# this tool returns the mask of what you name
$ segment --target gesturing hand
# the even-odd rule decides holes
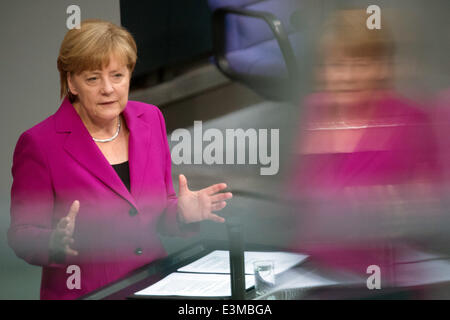
[[[178,207],[181,220],[186,223],[197,222],[203,220],[210,220],[218,222],[225,222],[225,219],[213,213],[213,211],[221,211],[226,205],[225,200],[232,198],[232,194],[230,192],[226,193],[217,193],[220,191],[228,187],[225,183],[216,184],[200,190],[198,191],[193,191],[189,190],[186,177],[183,175],[179,175],[179,188]]]
[[[50,249],[53,254],[62,253],[72,256],[77,256],[78,252],[69,247],[74,243],[74,239],[72,238],[75,226],[76,216],[79,210],[80,206],[80,202],[76,199],[72,204],[69,211],[68,215],[60,220],[52,233],[50,243]]]

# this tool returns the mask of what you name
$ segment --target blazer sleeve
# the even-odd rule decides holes
[[[166,209],[161,218],[159,224],[162,233],[170,235],[181,236],[189,236],[195,233],[199,230],[199,223],[195,223],[185,224],[180,222],[178,218],[178,199],[173,187],[171,168],[171,156],[167,136],[165,122],[161,112],[158,108],[157,112],[160,120],[161,135],[163,138],[163,144],[165,161],[164,176],[166,188],[167,203]]]
[[[12,171],[13,181],[11,191],[11,205],[10,209],[11,221],[7,236],[9,245],[15,252],[17,256],[34,265],[49,265],[49,243],[52,230],[52,220],[54,200],[54,194],[49,170],[45,156],[33,135],[28,132],[24,132],[20,137],[14,151]]]

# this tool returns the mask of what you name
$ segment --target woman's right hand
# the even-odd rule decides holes
[[[79,210],[80,206],[80,202],[76,199],[72,204],[69,211],[68,215],[60,220],[51,235],[50,244],[50,250],[52,254],[63,254],[71,256],[77,256],[78,252],[69,247],[74,243],[73,234],[75,226],[76,216]]]

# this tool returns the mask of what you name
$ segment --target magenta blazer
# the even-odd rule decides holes
[[[14,154],[12,170],[13,180],[11,192],[11,223],[8,233],[8,242],[18,256],[31,264],[43,267],[41,286],[41,299],[73,299],[88,293],[122,277],[131,271],[167,255],[157,235],[157,227],[169,234],[187,235],[180,228],[177,218],[177,198],[173,188],[171,176],[171,161],[163,116],[156,106],[129,100],[123,114],[130,132],[129,143],[129,158],[131,190],[130,193],[94,142],[71,103],[66,98],[56,113],[22,134],[17,143]],[[74,199],[80,201],[80,209],[76,219],[73,248],[79,252],[78,257],[66,257],[61,261],[53,261],[49,255],[50,234],[60,219],[66,216]],[[81,273],[81,289],[68,289],[67,281],[71,274],[66,271],[69,265],[79,265]]]

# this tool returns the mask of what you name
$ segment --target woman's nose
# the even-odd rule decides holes
[[[353,78],[353,73],[352,66],[348,65],[345,66],[345,67],[341,69],[341,72],[340,77],[342,81],[346,81],[347,82],[352,80]]]
[[[114,90],[111,81],[107,78],[103,80],[102,85],[102,86],[101,90],[103,94],[111,94]]]

